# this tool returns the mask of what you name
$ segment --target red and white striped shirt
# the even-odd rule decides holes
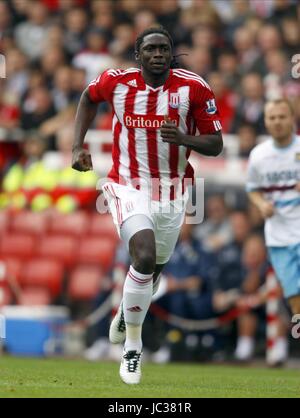
[[[113,181],[124,184],[130,184],[133,180],[142,179],[148,181],[152,179],[161,179],[159,180],[193,178],[193,170],[188,160],[191,151],[185,147],[163,142],[159,130],[167,116],[174,121],[181,131],[186,134],[194,135],[198,132],[202,134],[212,134],[221,129],[220,117],[216,107],[214,95],[208,84],[199,75],[183,69],[172,69],[164,85],[156,88],[146,85],[140,70],[135,68],[131,68],[127,70],[112,69],[105,72],[89,84],[89,92],[91,100],[98,102],[106,101],[112,104],[113,110],[113,166],[108,176]]]

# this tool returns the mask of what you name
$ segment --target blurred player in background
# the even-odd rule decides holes
[[[131,258],[131,265],[126,278],[123,291],[123,301],[110,327],[110,340],[114,343],[123,342],[126,337],[120,371],[121,379],[128,384],[138,384],[141,378],[142,326],[152,298],[158,287],[160,273],[172,254],[184,219],[187,199],[186,193],[182,192],[184,179],[193,179],[193,170],[188,161],[191,150],[210,156],[216,156],[221,152],[223,144],[221,126],[213,92],[205,81],[194,73],[181,69],[171,69],[174,63],[172,38],[166,30],[160,27],[147,29],[136,40],[135,51],[136,61],[142,69],[132,68],[126,70],[114,69],[106,71],[90,84],[83,93],[77,110],[75,139],[73,147],[73,168],[82,171],[92,170],[91,156],[83,147],[85,135],[96,114],[98,103],[106,101],[112,105],[114,113],[113,120],[113,166],[108,176],[109,180],[102,188],[120,236],[127,244]]]
[[[250,200],[256,205],[265,219],[265,237],[270,259],[288,301],[293,314],[300,313],[300,137],[295,135],[295,120],[293,108],[287,99],[279,99],[266,103],[265,108],[265,125],[272,138],[255,147],[250,155],[247,188]]]

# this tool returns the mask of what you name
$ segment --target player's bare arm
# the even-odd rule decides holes
[[[96,115],[97,109],[97,104],[90,100],[88,89],[85,89],[81,96],[76,115],[75,120],[75,137],[73,145],[72,168],[79,171],[88,171],[93,169],[92,163],[91,156],[88,151],[83,148],[84,139],[87,131],[89,128]]]
[[[206,134],[197,136],[187,135],[181,132],[173,122],[167,121],[160,130],[163,142],[166,142],[178,145],[182,145],[187,147],[203,155],[210,156],[215,156],[219,155],[222,151],[223,147],[223,142],[221,130],[213,134]]]
[[[265,199],[262,192],[257,191],[253,191],[248,193],[249,198],[252,203],[258,208],[264,219],[271,218],[274,214],[274,206],[272,202]]]

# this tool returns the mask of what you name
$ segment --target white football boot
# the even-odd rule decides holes
[[[121,363],[120,368],[120,376],[123,382],[127,384],[139,384],[141,379],[141,357],[142,353],[138,353],[136,350],[128,351],[124,349]]]

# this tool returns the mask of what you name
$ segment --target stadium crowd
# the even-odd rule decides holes
[[[79,98],[85,86],[107,68],[127,68],[136,66],[134,59],[134,43],[137,35],[149,26],[162,25],[171,33],[180,65],[204,77],[213,88],[221,115],[224,133],[236,135],[240,158],[246,158],[258,141],[258,136],[265,134],[263,119],[263,107],[266,100],[286,96],[293,102],[297,118],[297,128],[300,133],[300,83],[292,74],[292,57],[300,52],[300,4],[292,0],[209,0],[166,0],[162,1],[136,0],[11,0],[0,2],[0,52],[6,59],[6,78],[0,79],[0,211],[26,209],[39,213],[54,205],[59,212],[67,213],[82,209],[91,211],[94,206],[97,177],[95,173],[77,173],[70,168],[73,123]],[[206,220],[199,226],[186,225],[166,271],[167,291],[159,303],[175,315],[192,319],[206,319],[247,302],[249,294],[259,296],[259,290],[263,284],[268,264],[262,236],[263,222],[256,210],[244,199],[227,202],[223,192],[206,196]],[[255,332],[264,315],[261,309],[257,308],[239,317],[237,328],[238,341],[235,353],[238,359],[245,360],[253,356]],[[106,104],[101,104],[92,128],[96,130],[111,129],[111,111]],[[165,342],[187,341],[189,348],[197,345],[192,338],[178,338],[179,329],[161,329]],[[221,344],[214,332],[205,335],[204,346],[213,346],[216,352]],[[159,362],[165,357],[163,351],[158,358]]]

